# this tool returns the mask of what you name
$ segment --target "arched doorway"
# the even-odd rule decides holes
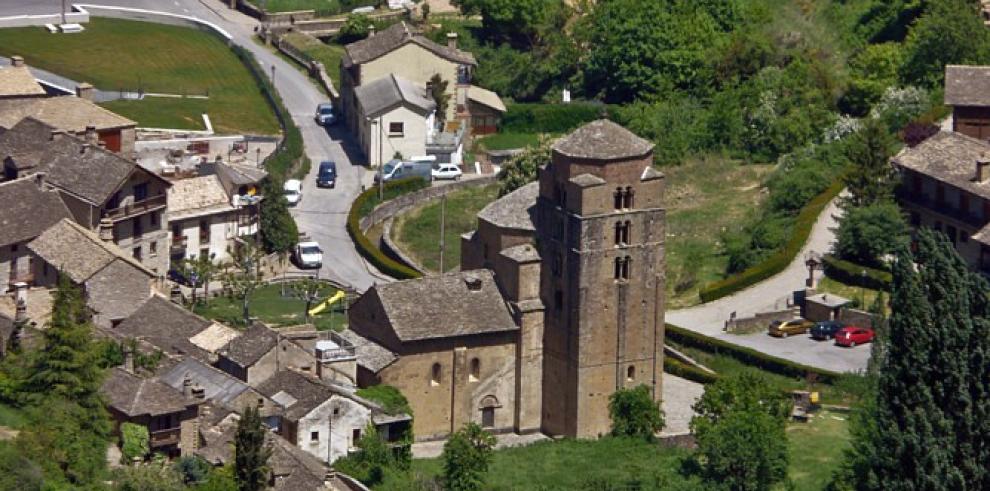
[[[496,397],[492,395],[488,395],[483,398],[480,405],[481,417],[481,426],[486,429],[490,429],[495,427],[496,415],[496,411],[500,406]]]

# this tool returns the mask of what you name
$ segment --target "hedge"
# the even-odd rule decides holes
[[[864,266],[848,261],[837,258],[831,255],[824,255],[823,260],[825,274],[829,277],[846,284],[878,290],[890,291],[892,284],[892,274],[889,272]],[[865,277],[863,274],[864,270],[866,273]]]
[[[816,374],[820,382],[832,384],[842,375],[840,373],[813,367],[763,353],[753,349],[736,345],[726,341],[710,337],[670,324],[666,324],[666,337],[671,340],[681,345],[691,347],[715,354],[722,354],[733,358],[743,363],[750,365],[784,376],[798,378],[804,378],[810,374]]]
[[[842,178],[838,180],[803,207],[796,218],[790,237],[783,248],[764,261],[749,268],[738,274],[707,285],[700,290],[699,294],[702,302],[708,302],[737,292],[775,275],[787,268],[804,246],[819,216],[831,201],[840,193],[844,186]]]
[[[704,371],[698,368],[682,362],[669,356],[665,356],[663,368],[666,373],[699,383],[704,384],[713,383],[719,379],[718,375]]]
[[[352,204],[347,218],[347,230],[359,253],[382,273],[397,279],[407,279],[416,278],[422,276],[419,272],[390,258],[366,237],[360,226],[360,219],[374,208],[377,199],[378,187],[372,187],[359,194]],[[386,196],[392,192],[401,194],[425,187],[428,183],[423,179],[416,177],[388,181],[384,186]]]
[[[565,104],[521,103],[508,104],[506,113],[501,117],[500,131],[512,133],[566,133],[585,123],[590,122],[603,117],[603,110],[611,114],[613,110],[607,105],[599,103],[585,102],[574,102]]]

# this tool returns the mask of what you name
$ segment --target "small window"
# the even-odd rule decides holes
[[[616,188],[614,195],[614,209],[618,210],[622,209],[623,203],[623,193],[622,188]]]
[[[357,446],[357,444],[361,438],[361,429],[353,429],[352,432],[352,446]]]
[[[559,252],[555,252],[552,257],[551,269],[552,273],[555,277],[560,277],[562,270],[562,257]]]
[[[140,238],[143,234],[143,226],[141,216],[139,216],[134,218],[133,223],[133,233],[134,237]]]
[[[133,258],[139,261],[143,260],[142,259],[142,254],[141,247],[134,247],[132,250],[132,254]]]
[[[442,381],[442,366],[438,363],[433,363],[431,371],[431,385],[438,386]]]
[[[134,199],[136,202],[145,200],[148,196],[148,183],[142,183],[134,186]]]
[[[470,365],[470,371],[469,380],[477,382],[480,378],[480,360],[477,358],[472,358]]]
[[[618,257],[614,259],[614,272],[613,276],[615,280],[621,279],[622,271],[622,263],[623,263],[622,259]]]
[[[402,136],[404,133],[404,122],[389,122],[389,136]]]
[[[258,398],[257,401],[257,407],[260,408],[264,407],[264,398]]]
[[[155,241],[149,243],[149,254],[152,258],[157,256],[157,242],[153,242]]]
[[[634,192],[632,187],[626,187],[625,192],[623,198],[623,208],[629,209],[633,208],[634,202]]]
[[[635,366],[631,365],[627,368],[627,381],[634,381],[636,375],[635,370]]]
[[[151,227],[158,228],[160,225],[159,217],[159,213],[158,212],[154,212],[149,215],[149,220]]]
[[[312,433],[311,431],[310,440],[312,442],[318,442],[319,440],[319,432],[317,431],[313,431]]]
[[[615,258],[614,263],[614,279],[619,280],[629,280],[630,270],[631,258],[627,256],[620,258]]]
[[[340,408],[339,407],[335,407],[334,409],[333,407],[333,414],[334,416],[338,416],[340,412]]]
[[[177,223],[176,223],[172,225],[172,236],[173,240],[179,240],[183,237],[182,230],[179,224]]]

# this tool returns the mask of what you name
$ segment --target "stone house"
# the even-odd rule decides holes
[[[892,164],[899,172],[901,180],[897,198],[912,228],[929,227],[945,234],[959,253],[973,268],[990,274],[990,156],[990,143],[956,132],[940,132],[912,148],[905,148],[891,159]]]
[[[361,120],[356,105],[355,91],[358,87],[392,75],[402,78],[424,89],[431,78],[438,73],[448,83],[447,87],[450,103],[445,120],[453,121],[458,111],[456,102],[466,100],[461,92],[466,91],[477,63],[473,55],[456,48],[456,37],[450,38],[447,46],[440,45],[415,32],[407,22],[399,22],[365,39],[347,45],[341,63],[340,107],[349,128],[356,134]]]
[[[646,385],[659,405],[663,360],[665,287],[664,256],[665,212],[663,208],[664,176],[652,167],[653,145],[612,122],[601,120],[584,125],[553,144],[551,163],[539,171],[539,180],[497,200],[478,214],[478,230],[462,237],[461,273],[382,284],[369,289],[348,311],[358,357],[360,386],[383,382],[397,387],[406,395],[417,417],[415,426],[418,439],[443,437],[471,420],[491,429],[577,437],[595,437],[609,432],[608,397],[618,389]],[[380,345],[380,349],[368,349],[368,343]]]
[[[9,180],[33,174],[43,180],[45,188],[57,190],[76,222],[91,230],[99,229],[115,243],[157,274],[164,275],[168,267],[168,238],[165,215],[169,182],[129,160],[98,145],[95,132],[91,131],[84,140],[49,128],[30,117],[0,135],[0,148],[3,152],[5,178]]]
[[[75,136],[85,138],[92,137],[94,146],[97,142],[110,151],[118,153],[126,158],[132,158],[135,150],[136,122],[101,107],[92,101],[93,89],[89,84],[84,84],[77,88],[77,96],[40,97],[9,99],[0,98],[0,127],[11,129],[24,118],[32,117],[54,128]]]
[[[314,354],[298,344],[292,339],[256,321],[252,326],[218,350],[218,360],[214,366],[251,386],[256,387],[281,371],[295,369],[315,373],[317,364]]]
[[[161,382],[177,390],[184,391],[187,387],[195,396],[209,401],[213,404],[241,413],[249,407],[258,409],[265,418],[275,417],[279,412],[274,401],[245,383],[195,358],[188,357],[168,368],[159,372],[157,379]]]
[[[944,104],[952,107],[952,131],[985,141],[990,137],[990,66],[972,66],[946,65],[945,70]]]
[[[39,180],[32,177],[28,177],[0,183],[0,221],[0,293],[7,292],[17,282],[33,283],[32,268],[32,257],[26,245],[44,231],[64,219],[71,217],[68,211],[57,192],[42,189]]]
[[[262,197],[257,194],[261,181],[267,176],[266,172],[232,164],[217,163],[211,165],[213,172],[206,175],[172,181],[167,193],[168,206],[167,212],[170,235],[170,260],[189,259],[204,255],[214,258],[215,262],[222,263],[230,260],[240,241],[254,242],[259,230],[260,204]]]
[[[259,386],[258,391],[274,401],[281,410],[281,415],[273,429],[289,442],[310,454],[330,464],[356,449],[356,444],[369,424],[374,424],[381,438],[391,442],[399,440],[404,433],[411,418],[404,414],[389,415],[378,404],[355,395],[353,388],[328,383],[311,376],[291,370],[286,370],[277,373]]]
[[[15,55],[11,57],[11,65],[9,66],[0,68],[0,100],[45,97],[47,94],[43,87],[38,83],[33,75],[25,64],[23,57]]]
[[[114,430],[116,434],[121,424],[127,422],[145,427],[149,430],[151,451],[162,453],[171,457],[189,454],[196,449],[198,441],[196,426],[200,405],[202,401],[153,379],[143,378],[123,368],[118,367],[111,370],[101,388],[101,392],[106,399],[109,411],[114,421]]]
[[[371,166],[377,166],[392,159],[395,154],[401,154],[404,158],[425,155],[427,142],[435,132],[435,111],[436,105],[423,88],[403,78],[391,74],[354,88],[355,107],[357,118],[355,126],[358,141]]]
[[[466,91],[466,102],[458,103],[458,110],[464,113],[465,117],[470,119],[470,131],[473,136],[480,136],[497,132],[501,119],[507,109],[501,99],[496,93],[477,86],[471,85]]]
[[[99,326],[107,327],[128,317],[143,303],[153,295],[157,281],[154,273],[108,240],[103,240],[91,231],[79,225],[70,219],[64,218],[26,245],[34,257],[32,274],[35,286],[52,287],[56,285],[59,271],[67,275],[70,280],[84,289],[87,304],[94,314],[94,323]]]

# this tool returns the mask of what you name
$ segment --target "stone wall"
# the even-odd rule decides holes
[[[869,327],[873,326],[874,315],[868,312],[862,310],[849,308],[842,308],[837,319],[847,324],[862,327]]]
[[[751,317],[738,318],[733,322],[728,323],[726,331],[730,332],[739,331],[745,331],[758,328],[768,328],[770,323],[774,321],[784,321],[799,316],[798,310],[792,308],[770,312],[758,313]]]

